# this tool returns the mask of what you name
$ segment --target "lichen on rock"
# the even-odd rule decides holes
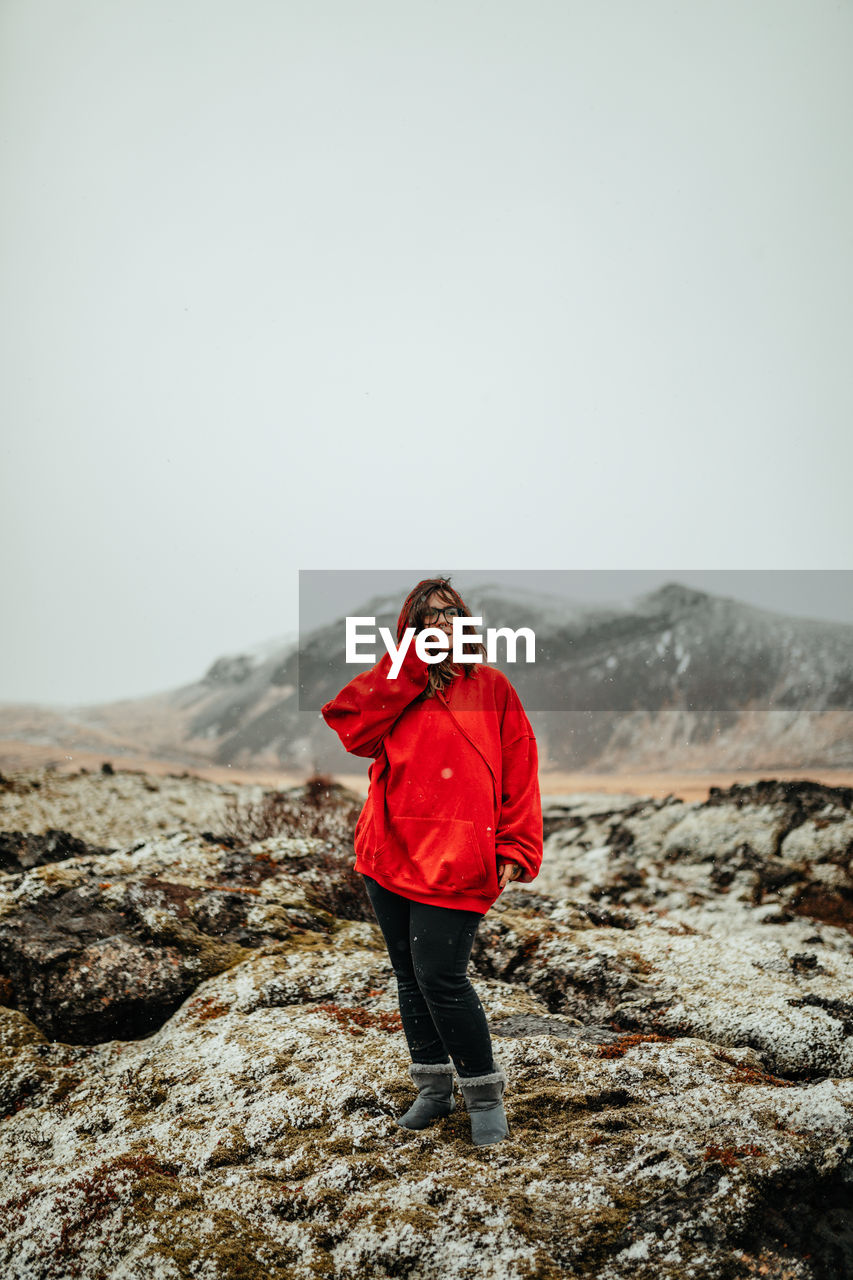
[[[853,934],[822,908],[845,901],[849,811],[831,796],[765,789],[701,805],[589,796],[546,803],[546,859],[537,882],[507,889],[479,926],[470,972],[491,1024],[496,1060],[506,1069],[509,1139],[487,1148],[473,1148],[464,1106],[424,1131],[403,1131],[395,1121],[414,1097],[391,965],[377,925],[351,884],[351,848],[328,838],[273,837],[239,846],[194,828],[188,801],[185,829],[166,835],[141,829],[123,846],[0,874],[0,969],[5,978],[0,1037],[0,1266],[12,1280],[292,1279],[393,1276],[525,1280],[571,1275],[638,1280],[764,1276],[818,1280],[853,1275],[853,1059]],[[14,829],[27,825],[17,790]],[[204,784],[203,821],[210,822],[210,784]],[[814,900],[824,912],[810,917],[798,904]]]

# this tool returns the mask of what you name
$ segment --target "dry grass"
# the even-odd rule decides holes
[[[595,773],[551,770],[540,773],[540,787],[543,796],[591,792],[607,794],[626,794],[663,798],[670,794],[686,801],[706,800],[710,786],[727,787],[735,783],[744,784],[766,778],[785,780],[807,779],[829,786],[853,786],[853,769],[804,768],[800,770],[758,768],[733,771],[696,771]],[[157,776],[185,774],[217,783],[257,784],[283,790],[305,784],[307,775],[269,768],[252,769],[164,760],[150,757],[103,752],[75,752],[71,755],[56,747],[7,740],[0,742],[0,772],[52,767],[58,773],[77,773],[82,767],[92,771],[100,769],[104,760],[108,758],[116,769],[137,771]],[[362,773],[336,773],[332,780],[365,797],[368,783],[366,770]]]
[[[361,803],[346,795],[341,786],[325,774],[313,774],[304,784],[291,791],[274,790],[265,792],[256,802],[233,795],[227,797],[222,828],[224,834],[242,846],[277,836],[319,838],[340,842],[349,840],[361,807]]]

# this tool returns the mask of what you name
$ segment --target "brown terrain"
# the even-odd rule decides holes
[[[760,768],[737,771],[633,772],[594,773],[550,770],[540,773],[540,785],[543,796],[589,793],[632,795],[662,798],[671,795],[688,802],[706,799],[711,786],[726,788],[736,783],[745,784],[769,777],[784,781],[806,779],[829,786],[853,786],[853,769],[833,769],[769,770]],[[284,788],[302,785],[306,775],[269,768],[252,770],[213,765],[189,765],[182,761],[118,753],[75,751],[73,755],[53,746],[6,740],[0,742],[0,771],[28,770],[49,767],[61,773],[78,773],[81,769],[98,770],[106,760],[117,769],[142,772],[158,776],[181,773],[219,783],[241,783]],[[366,797],[368,783],[366,771],[362,774],[336,773],[335,780]]]
[[[542,799],[548,852],[533,884],[508,886],[479,925],[471,969],[506,1083],[506,1140],[477,1149],[460,1078],[452,1111],[421,1131],[400,1126],[414,1092],[393,967],[351,852],[359,796],[324,785],[295,789],[276,810],[278,831],[256,826],[259,785],[194,777],[177,761],[136,758],[153,772],[130,771],[120,752],[71,757],[74,747],[29,772],[9,770],[0,781],[5,837],[0,848],[0,1274],[12,1280],[366,1280],[393,1275],[418,1280],[556,1280],[567,1275],[617,1280],[853,1280],[853,1005],[853,789],[767,779],[698,801],[579,793]],[[607,786],[707,785],[710,775],[605,776]],[[546,785],[601,786],[601,775],[545,775]]]

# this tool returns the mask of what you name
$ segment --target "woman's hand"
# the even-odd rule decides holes
[[[499,886],[500,892],[504,889],[508,883],[520,877],[521,873],[521,867],[515,862],[499,859],[497,863]]]

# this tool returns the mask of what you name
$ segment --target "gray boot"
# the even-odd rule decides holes
[[[493,1073],[472,1077],[458,1077],[467,1110],[471,1118],[471,1132],[474,1145],[484,1146],[509,1137],[509,1131],[502,1099],[507,1080],[505,1072],[499,1065]]]
[[[397,1122],[402,1127],[415,1130],[423,1129],[433,1120],[450,1114],[457,1108],[453,1093],[453,1063],[432,1064],[410,1063],[409,1072],[414,1082],[419,1088],[419,1094],[409,1109]]]

